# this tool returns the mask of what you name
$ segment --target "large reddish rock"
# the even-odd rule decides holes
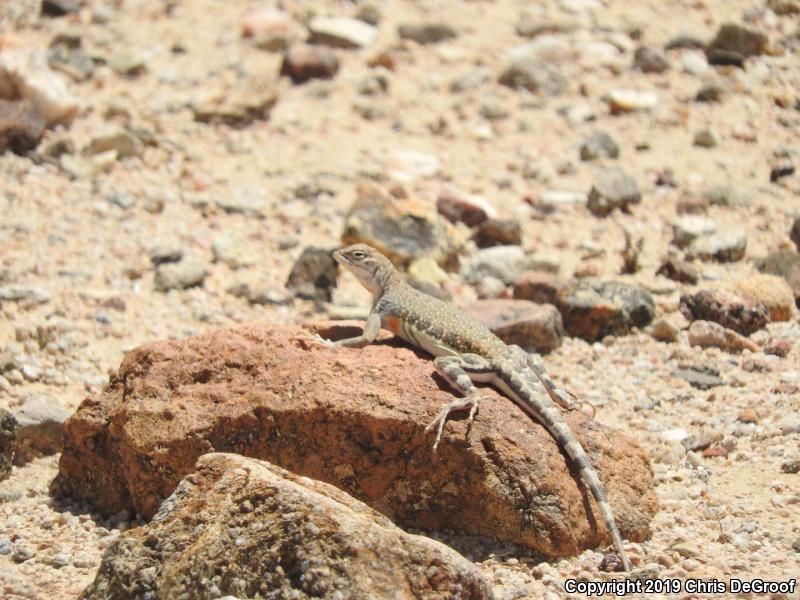
[[[87,399],[65,425],[64,444],[55,490],[94,503],[103,513],[112,514],[125,509],[151,518],[183,477],[192,472],[198,456],[211,452],[229,452],[266,460],[298,474],[331,483],[403,525],[427,530],[447,528],[522,544],[546,556],[567,556],[610,541],[598,509],[550,435],[509,401],[489,388],[468,438],[464,420],[448,422],[438,454],[432,452],[433,437],[423,429],[454,394],[435,373],[431,360],[407,348],[381,342],[363,349],[325,349],[300,340],[302,328],[252,324],[181,340],[150,343],[128,353],[101,396]],[[649,461],[636,443],[575,411],[566,419],[596,465],[625,538],[644,540],[657,507]],[[322,335],[352,336],[352,329],[333,327]]]
[[[184,478],[150,524],[127,531],[112,543],[105,555],[94,582],[81,595],[82,600],[127,600],[131,598],[190,599],[199,600],[235,596],[241,598],[332,598],[369,599],[374,598],[487,600],[493,597],[489,583],[478,572],[472,563],[445,545],[425,537],[405,533],[380,514],[332,486],[292,474],[270,464],[233,454],[207,454],[198,461],[197,471]]]

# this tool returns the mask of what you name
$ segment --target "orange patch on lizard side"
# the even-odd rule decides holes
[[[391,316],[393,317],[387,317],[384,321],[383,326],[394,334],[398,334],[401,324],[400,318]]]

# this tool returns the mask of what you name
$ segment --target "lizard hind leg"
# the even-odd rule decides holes
[[[450,385],[463,394],[464,398],[458,398],[449,403],[442,408],[435,419],[426,428],[426,432],[436,427],[437,433],[433,448],[435,452],[440,442],[444,426],[451,413],[470,409],[467,425],[467,436],[480,403],[481,397],[472,380],[474,378],[478,380],[485,379],[492,377],[494,372],[491,363],[482,357],[474,354],[461,354],[463,355],[437,357],[434,361],[434,365],[437,371]]]

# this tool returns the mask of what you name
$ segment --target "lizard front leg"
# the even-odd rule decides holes
[[[371,343],[376,339],[381,327],[381,318],[379,313],[375,312],[371,312],[366,319],[363,331],[361,335],[340,340],[334,341],[323,338],[318,334],[314,334],[307,332],[303,337],[314,343],[320,344],[328,348],[343,347],[348,347],[359,348]]]
[[[463,410],[470,409],[467,426],[467,434],[468,434],[481,399],[479,392],[475,386],[470,375],[476,378],[493,376],[493,369],[491,363],[479,355],[471,354],[464,354],[453,356],[441,356],[434,359],[434,365],[438,373],[453,387],[463,394],[463,398],[456,399],[444,406],[440,411],[438,415],[426,428],[426,432],[436,427],[438,432],[432,449],[436,451],[440,442],[444,426],[451,413]]]

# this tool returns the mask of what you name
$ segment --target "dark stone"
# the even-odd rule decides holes
[[[637,204],[641,201],[641,193],[635,179],[620,169],[607,169],[598,177],[589,193],[587,207],[593,215],[601,217],[607,216],[616,208],[628,213],[630,205]]]
[[[78,12],[80,7],[76,0],[43,0],[41,6],[41,14],[45,16],[56,17],[64,16],[68,14]]]
[[[602,157],[606,157],[614,159],[618,158],[620,152],[619,147],[615,140],[607,133],[602,131],[598,131],[593,133],[583,144],[580,149],[580,156],[581,160],[587,161]]]
[[[714,322],[747,336],[763,328],[770,320],[769,309],[761,302],[732,290],[717,288],[699,291],[693,294],[682,295],[680,301],[680,309],[686,318],[692,321],[701,320]]]
[[[36,148],[41,140],[45,130],[45,121],[36,110],[34,104],[29,100],[12,101],[0,99],[0,154],[9,148],[16,154],[23,155]]]
[[[545,62],[534,59],[521,59],[514,62],[504,70],[499,79],[499,83],[514,89],[524,89],[534,93],[541,93],[551,96],[558,96],[567,89],[567,79]]]
[[[678,34],[669,40],[665,46],[665,50],[684,49],[691,49],[695,50],[704,49],[706,45],[705,41],[691,34]]]
[[[777,182],[781,178],[792,175],[795,171],[795,167],[792,165],[782,165],[771,168],[770,175],[770,182],[773,183]]]
[[[719,65],[731,65],[743,67],[745,59],[751,56],[760,55],[766,51],[768,44],[768,37],[762,33],[751,30],[736,24],[726,24],[721,26],[715,38],[710,42],[705,51],[710,64]]]
[[[716,374],[708,372],[708,369],[691,368],[680,368],[675,371],[676,376],[688,382],[691,386],[701,390],[707,390],[725,384],[725,381],[719,377],[718,370]]]
[[[790,232],[790,238],[795,245],[799,252],[800,250],[800,215],[794,219]]]
[[[800,473],[800,459],[799,459],[785,461],[781,466],[782,472],[789,474],[796,474]]]
[[[473,236],[473,239],[479,248],[483,248],[502,245],[520,245],[522,240],[522,230],[521,225],[517,219],[488,219],[479,225]]]
[[[529,271],[522,274],[514,284],[513,293],[513,298],[518,299],[529,300],[536,303],[543,304],[557,304],[559,293],[564,284],[558,278],[554,273],[543,271]]]
[[[14,459],[14,445],[18,423],[14,415],[5,409],[0,408],[0,481],[2,481],[10,475],[12,466]]]
[[[670,68],[670,62],[661,50],[651,47],[644,46],[639,48],[635,51],[634,58],[634,67],[640,71],[647,73],[662,73]]]
[[[280,72],[281,76],[289,76],[294,83],[303,83],[312,79],[330,79],[336,74],[339,68],[339,62],[334,52],[325,46],[302,45],[290,48],[285,55]]]
[[[699,275],[696,269],[688,262],[672,257],[664,260],[656,272],[657,274],[682,283],[688,283],[693,285],[697,283],[699,279]]]
[[[436,43],[456,38],[458,34],[453,28],[448,25],[439,23],[417,23],[413,24],[403,24],[398,27],[398,35],[403,39],[411,40],[421,44],[427,44]]]
[[[321,301],[332,301],[332,289],[336,286],[337,264],[332,255],[332,250],[313,247],[306,247],[295,263],[287,279],[286,288],[293,292],[297,297]]]
[[[567,288],[559,297],[558,304],[566,330],[569,335],[591,341],[597,341],[608,335],[625,335],[634,327],[642,328],[651,322],[655,314],[655,305],[651,295],[638,286],[615,281],[603,281],[586,278],[578,281]]]
[[[720,102],[722,99],[726,90],[724,86],[718,82],[712,81],[702,85],[695,97],[696,101],[709,103],[716,102]]]

